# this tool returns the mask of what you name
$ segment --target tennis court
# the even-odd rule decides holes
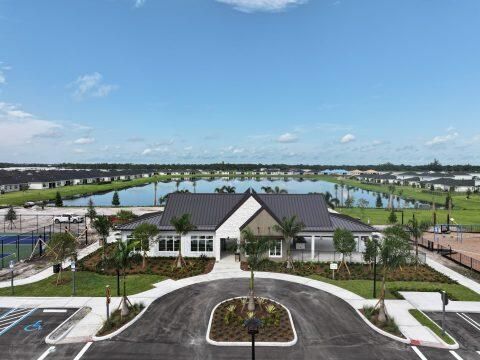
[[[41,235],[43,241],[48,241],[48,234],[45,235],[32,233],[28,234],[10,234],[0,233],[0,260],[1,258],[0,268],[8,267],[10,260],[19,261],[30,257],[34,248],[37,255],[39,251],[39,247],[35,248],[35,244]]]

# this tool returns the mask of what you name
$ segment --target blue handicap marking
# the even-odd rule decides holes
[[[32,324],[30,324],[24,327],[24,330],[28,332],[37,331],[41,330],[42,328],[42,320],[40,320]]]

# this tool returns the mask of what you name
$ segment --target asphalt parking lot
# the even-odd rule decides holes
[[[247,293],[248,281],[241,279],[231,279],[190,286],[167,295],[155,301],[142,318],[125,331],[111,340],[93,343],[83,356],[81,360],[129,359],[250,359],[250,347],[220,347],[209,345],[205,339],[210,312],[217,303],[225,299]],[[393,359],[397,360],[442,359],[459,360],[447,350],[435,350],[433,358],[416,352],[412,347],[389,339],[377,333],[364,323],[352,308],[341,300],[327,293],[300,285],[277,280],[257,279],[256,284],[256,295],[267,296],[281,302],[290,309],[299,339],[297,344],[291,347],[257,347],[257,359],[332,359],[345,360],[354,359],[377,360]],[[475,359],[480,360],[480,356]]]
[[[0,358],[3,360],[38,359],[41,354],[50,347],[45,342],[45,337],[72,314],[77,309],[58,309],[36,308],[20,308],[12,309],[0,308]]]

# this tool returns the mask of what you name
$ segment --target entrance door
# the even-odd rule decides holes
[[[220,241],[221,258],[225,257],[229,255],[234,255],[237,251],[238,253],[238,239],[234,238],[221,238]]]

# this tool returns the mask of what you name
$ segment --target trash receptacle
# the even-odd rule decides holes
[[[61,264],[54,264],[53,267],[53,272],[56,274],[60,272],[60,270]]]

